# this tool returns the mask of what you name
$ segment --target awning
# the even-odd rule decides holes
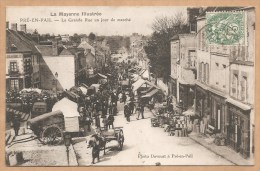
[[[243,103],[240,102],[231,98],[226,99],[225,101],[234,105],[240,108],[241,108],[241,109],[246,111],[247,110],[251,110],[252,107]]]
[[[142,98],[147,97],[151,97],[156,94],[159,90],[157,89],[155,89],[149,92],[145,95],[142,96]]]
[[[96,91],[99,89],[100,85],[101,84],[92,84],[91,87],[94,87]]]
[[[14,109],[8,108],[6,108],[6,112],[14,114],[17,118],[18,116],[21,122],[26,121],[29,119],[30,115],[29,113],[20,112],[20,111]]]
[[[78,117],[80,116],[78,112],[78,107],[77,103],[74,102],[66,98],[64,98],[62,99],[56,103],[55,104],[52,109],[52,111],[58,111],[58,110],[62,111],[62,112],[65,118],[66,117]]]
[[[107,79],[107,76],[106,76],[102,74],[98,73],[98,76],[102,77],[103,79]]]
[[[82,83],[79,85],[82,87],[88,88],[88,86],[86,84]]]
[[[107,83],[107,79],[99,79],[98,83],[101,84],[106,84]]]
[[[133,91],[135,91],[142,86],[145,82],[145,80],[141,79],[138,80],[134,83],[132,84],[133,88]]]
[[[152,83],[146,80],[140,79],[138,80],[134,83],[133,84],[133,91],[135,91],[140,88],[143,84],[146,84],[150,86],[154,87],[158,89],[161,89],[159,87]]]
[[[129,85],[129,80],[123,80],[122,82],[121,80],[121,85]]]
[[[88,90],[86,87],[82,86],[79,87],[79,88],[82,92],[82,93],[86,95]]]
[[[74,99],[77,99],[79,96],[76,94],[70,91],[65,91],[64,93],[68,96]]]
[[[42,91],[41,89],[35,88],[25,88],[21,90],[20,93],[27,92],[36,92],[40,94]]]
[[[149,73],[147,69],[142,75],[143,78],[149,78]]]
[[[195,112],[194,107],[189,108],[186,112],[185,110],[183,113],[183,115],[187,116],[191,116],[195,115]]]
[[[185,85],[189,85],[190,84],[184,81],[185,80],[178,79],[178,82],[181,84]]]
[[[80,91],[81,91],[79,87],[75,86],[74,86],[70,88],[70,91],[77,91],[75,92]]]

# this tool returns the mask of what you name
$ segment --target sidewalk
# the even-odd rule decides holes
[[[30,130],[25,129],[25,133],[24,135],[22,130],[19,136],[16,136],[14,140],[10,144],[6,146],[5,152],[6,156],[6,160],[8,160],[10,166],[68,166],[66,148],[64,144],[63,144],[56,146],[50,146],[41,144],[39,141],[33,134]],[[78,166],[78,163],[76,159],[76,155],[72,145],[69,148],[69,162],[70,162],[69,166]],[[10,134],[13,135],[13,130],[10,130]]]
[[[253,160],[248,159],[244,159],[241,155],[230,148],[226,146],[218,146],[213,143],[214,138],[209,138],[203,135],[195,133],[192,133],[188,135],[191,139],[203,146],[209,150],[213,152],[231,162],[235,164],[236,165],[254,165],[254,164]]]
[[[233,163],[236,165],[254,165],[254,163],[253,159],[244,159],[241,155],[230,148],[226,146],[218,146],[213,143],[213,140],[215,139],[209,138],[201,134],[193,133],[193,132],[187,135],[193,140],[199,144],[203,146],[214,153],[224,158],[232,163]],[[155,111],[154,109],[150,111],[155,115]]]

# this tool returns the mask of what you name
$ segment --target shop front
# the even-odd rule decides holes
[[[227,125],[226,109],[226,105],[225,101],[226,99],[224,96],[224,94],[210,92],[210,98],[209,96],[211,103],[211,110],[210,114],[209,127],[211,127],[215,132],[216,133],[221,133],[225,135],[226,137],[227,133],[227,129],[226,125]]]
[[[244,158],[248,158],[250,155],[250,113],[251,111],[250,107],[243,106],[239,106],[231,103],[233,100],[228,99],[230,100],[227,100],[228,115],[227,144],[230,148],[234,149],[237,152],[241,154]]]
[[[169,89],[169,94],[175,97],[176,99],[177,95],[177,83],[176,79],[175,79],[171,77],[170,76]]]
[[[181,103],[182,100],[183,105],[183,109],[186,110],[190,107],[193,106],[194,102],[195,95],[194,91],[195,93],[195,86],[193,85],[185,84],[181,84],[180,82],[179,87],[179,93],[180,97],[179,98]]]
[[[208,111],[210,107],[208,91],[203,88],[200,86],[196,84],[195,89],[195,113],[201,117],[202,119],[204,116],[207,117],[207,111]]]

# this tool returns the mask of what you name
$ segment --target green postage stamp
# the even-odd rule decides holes
[[[209,45],[246,45],[246,32],[247,34],[246,25],[246,13],[244,12],[208,12],[206,15],[206,23],[207,21],[206,27],[206,31],[207,41]]]

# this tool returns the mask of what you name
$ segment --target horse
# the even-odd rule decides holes
[[[88,142],[88,147],[86,148],[91,148],[92,146],[92,164],[95,164],[95,159],[97,158],[99,162],[100,157],[99,159],[99,156],[100,150],[104,150],[104,156],[106,153],[105,154],[106,145],[106,141],[104,137],[97,135],[99,134],[96,134],[92,135],[90,140]]]

